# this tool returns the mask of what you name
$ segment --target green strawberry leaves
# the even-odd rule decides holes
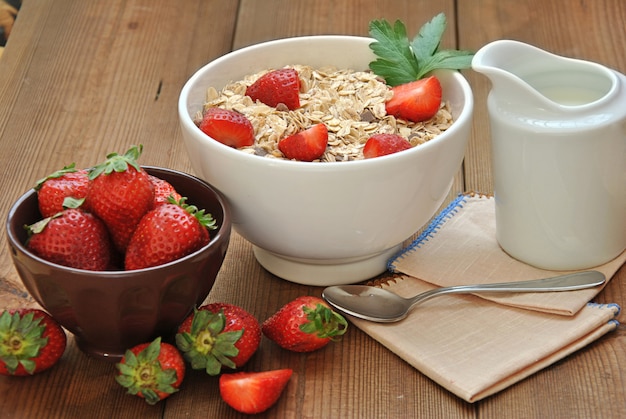
[[[206,213],[206,209],[199,209],[197,206],[186,203],[187,197],[182,197],[177,201],[171,194],[168,198],[168,202],[173,204],[178,205],[196,218],[202,226],[210,230],[214,230],[218,228],[217,222],[210,213]]]
[[[177,382],[177,374],[175,369],[163,369],[159,360],[161,348],[161,338],[159,337],[153,341],[144,349],[136,355],[131,350],[127,350],[124,356],[124,362],[116,364],[119,374],[115,378],[119,384],[128,389],[128,393],[134,395],[141,394],[149,405],[153,405],[161,400],[157,392],[171,394],[179,390],[172,385]]]
[[[176,345],[181,350],[193,369],[204,369],[207,374],[214,376],[220,374],[223,365],[234,370],[236,366],[231,358],[239,355],[239,350],[235,345],[243,334],[244,330],[224,332],[226,324],[226,318],[222,310],[216,313],[206,310],[194,309],[194,315],[189,333],[177,333],[176,338]]]
[[[6,365],[7,371],[11,374],[15,373],[20,363],[29,374],[33,374],[36,367],[35,358],[39,355],[41,348],[47,345],[48,339],[43,336],[45,327],[39,318],[34,318],[34,313],[28,313],[23,316],[16,312],[12,314],[5,310],[0,316],[0,357]]]
[[[440,13],[422,27],[417,35],[410,41],[404,24],[398,20],[392,25],[384,19],[371,21],[369,27],[370,36],[377,41],[369,45],[378,58],[369,64],[370,69],[376,74],[384,78],[388,85],[395,86],[420,79],[430,72],[437,69],[446,69],[457,70],[470,68],[473,55],[471,51],[447,50],[440,50],[440,43],[447,24],[445,15]]]
[[[299,327],[302,332],[310,334],[316,334],[316,336],[323,339],[328,338],[334,341],[339,340],[342,335],[347,331],[348,324],[345,318],[331,309],[323,305],[318,303],[314,309],[306,306],[302,307],[308,321],[300,325]]]
[[[47,176],[36,181],[34,189],[39,190],[46,181],[50,179],[55,179],[59,178],[68,173],[71,173],[79,171],[75,167],[75,163],[71,163],[70,165],[65,166],[61,169]]]
[[[88,175],[90,180],[92,180],[102,174],[107,175],[116,172],[125,172],[129,167],[133,167],[137,171],[141,170],[140,166],[137,161],[141,155],[143,150],[143,144],[138,146],[133,146],[129,149],[128,149],[124,155],[120,155],[117,153],[111,153],[106,156],[106,161],[92,168]]]

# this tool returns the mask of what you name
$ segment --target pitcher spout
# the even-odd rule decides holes
[[[475,55],[472,62],[472,69],[486,76],[492,83],[491,93],[499,103],[541,109],[545,111],[562,112],[570,110],[574,111],[581,107],[586,108],[598,102],[609,99],[618,89],[618,78],[614,71],[595,63],[559,56],[521,42],[510,40],[498,40],[483,46]]]

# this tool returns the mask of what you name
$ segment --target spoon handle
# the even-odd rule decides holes
[[[410,299],[411,306],[436,296],[446,294],[489,292],[545,292],[566,291],[584,289],[594,287],[603,284],[606,280],[603,273],[596,271],[585,271],[548,278],[535,280],[503,283],[484,284],[474,285],[464,285],[438,288],[421,294]]]

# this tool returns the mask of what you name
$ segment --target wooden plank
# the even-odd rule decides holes
[[[596,60],[626,73],[626,39],[623,32],[626,4],[621,0],[567,1],[552,0],[445,2],[334,0],[301,1],[281,0],[202,1],[113,0],[108,2],[73,2],[69,0],[26,0],[0,64],[0,164],[3,169],[2,217],[6,217],[9,205],[39,177],[74,159],[79,165],[92,165],[110,151],[123,151],[128,145],[141,142],[145,147],[143,162],[191,171],[181,140],[176,111],[179,89],[196,68],[231,49],[286,36],[317,34],[367,35],[367,24],[372,18],[403,19],[412,34],[428,19],[442,10],[450,19],[444,45],[476,50],[490,40],[508,37],[530,42],[561,54]],[[624,364],[626,360],[623,326],[615,332],[563,361],[486,400],[470,405],[442,389],[355,327],[342,342],[308,355],[286,352],[266,339],[247,367],[252,370],[292,367],[296,373],[285,395],[266,417],[499,417],[506,416],[531,417],[626,417]],[[0,376],[0,417],[211,417],[230,418],[241,417],[219,399],[217,379],[199,371],[189,371],[181,392],[153,408],[123,392],[113,379],[114,366],[86,357],[71,343],[60,364],[50,372],[23,380]],[[266,272],[255,262],[250,244],[234,233],[227,259],[208,300],[240,304],[262,321],[285,302],[301,294],[320,294],[319,288],[288,283]],[[482,76],[465,71],[476,94],[475,127],[465,163],[465,176],[459,174],[452,193],[468,189],[491,192],[488,127],[484,105],[488,84]],[[27,303],[6,249],[6,241],[0,244],[0,300],[6,308]],[[625,267],[598,298],[601,303],[625,302]],[[37,166],[23,170],[25,155]]]

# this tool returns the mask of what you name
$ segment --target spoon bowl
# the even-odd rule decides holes
[[[359,318],[376,322],[394,322],[404,319],[413,307],[418,304],[434,297],[447,294],[459,294],[493,292],[549,292],[579,290],[602,285],[606,280],[605,275],[597,271],[585,271],[548,278],[536,280],[501,283],[457,286],[437,288],[417,295],[411,298],[403,298],[392,292],[381,288],[363,285],[347,285],[326,287],[321,295],[330,305],[347,314]]]

